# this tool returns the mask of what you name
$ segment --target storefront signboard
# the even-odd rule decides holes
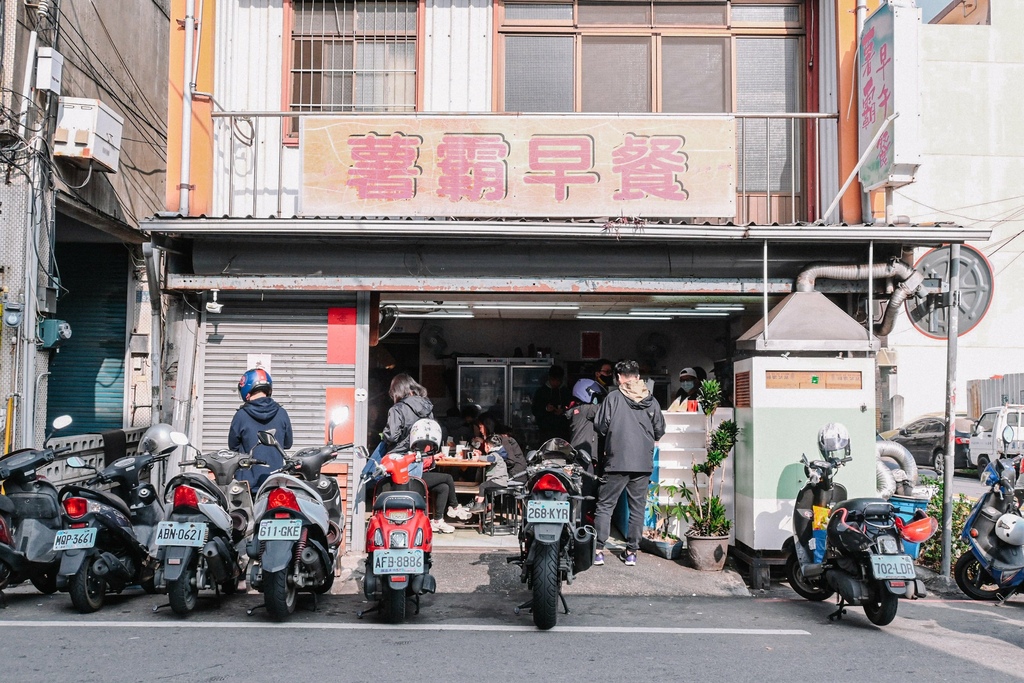
[[[816,389],[833,390],[859,390],[863,387],[862,374],[858,371],[774,371],[768,370],[765,374],[765,389],[811,390]]]
[[[688,218],[735,217],[736,193],[735,120],[728,116],[553,116],[549,115],[383,116],[351,116],[302,117],[300,136],[302,167],[300,210],[304,216],[594,217],[599,216]]]
[[[912,182],[920,161],[918,146],[919,111],[917,85],[918,59],[918,26],[920,22],[920,10],[902,0],[884,1],[865,23],[858,49],[859,147],[862,155],[871,144],[871,150],[859,173],[860,182],[867,191],[885,187],[898,187]],[[892,122],[887,121],[893,113],[898,114]]]

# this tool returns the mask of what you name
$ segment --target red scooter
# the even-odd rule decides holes
[[[430,574],[432,543],[432,531],[427,511],[427,490],[423,480],[409,476],[409,465],[426,460],[427,467],[438,448],[438,441],[425,442],[413,440],[411,451],[389,453],[383,457],[373,474],[364,476],[359,484],[362,488],[373,475],[380,478],[375,486],[373,510],[367,529],[364,595],[369,600],[376,600],[375,607],[357,613],[360,618],[370,612],[383,611],[389,623],[399,623],[405,620],[407,599],[412,598],[418,615],[420,594],[436,592],[436,579]]]

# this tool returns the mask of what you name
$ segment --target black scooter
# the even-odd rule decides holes
[[[9,454],[0,461],[0,482],[4,486],[0,495],[0,591],[7,587],[29,580],[41,593],[50,594],[57,590],[58,554],[53,548],[55,535],[63,528],[57,490],[53,484],[38,474],[38,469],[53,462],[57,455],[72,450],[68,447],[54,450],[45,444],[42,449],[22,449]],[[53,420],[53,432],[67,427],[73,421],[66,415]]]
[[[577,574],[592,567],[596,546],[595,528],[581,524],[581,503],[588,498],[581,494],[583,476],[597,479],[586,471],[590,457],[584,452],[578,452],[562,439],[555,438],[546,442],[536,451],[529,453],[525,486],[514,480],[508,484],[510,488],[523,487],[517,495],[524,520],[520,533],[520,555],[507,560],[522,567],[521,580],[532,588],[532,599],[514,609],[517,615],[524,608],[531,609],[535,625],[543,631],[556,625],[558,601],[562,604],[565,614],[569,614],[569,609],[561,590],[562,581],[571,584]]]
[[[140,584],[147,593],[155,593],[154,575],[156,562],[151,550],[157,526],[164,516],[164,509],[154,486],[140,479],[152,466],[165,459],[188,437],[175,432],[176,441],[161,452],[144,452],[117,460],[82,485],[67,485],[59,493],[64,510],[65,530],[59,532],[53,546],[62,555],[57,584],[58,588],[69,592],[73,604],[80,613],[95,612],[103,606],[107,589],[120,593],[127,585]],[[68,466],[95,469],[77,457],[68,458]],[[97,487],[112,485],[109,491]]]
[[[931,536],[937,527],[936,521],[919,510],[914,520],[905,524],[888,501],[878,498],[846,498],[846,489],[832,480],[839,467],[852,460],[851,456],[810,461],[803,455],[802,460],[808,481],[798,494],[793,516],[794,536],[786,542],[791,553],[785,569],[791,588],[807,600],[822,601],[839,592],[837,610],[828,616],[830,621],[842,618],[847,605],[862,606],[869,621],[880,627],[891,623],[896,615],[899,597],[915,598],[927,596],[923,582],[917,579],[913,559],[903,551],[902,541],[922,542]]]

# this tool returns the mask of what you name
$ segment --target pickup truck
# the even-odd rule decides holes
[[[1007,425],[1016,429],[1024,425],[1024,404],[1008,404],[1003,406],[986,409],[975,422],[972,431],[969,459],[971,466],[976,467],[980,477],[989,462],[995,458],[1019,455],[1023,452],[1020,442],[1013,442],[1005,448],[1002,438],[1003,431]]]

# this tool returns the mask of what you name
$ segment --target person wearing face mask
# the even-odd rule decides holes
[[[680,386],[675,398],[667,410],[667,412],[688,412],[687,402],[691,400],[696,400],[699,388],[698,383],[698,372],[693,368],[688,367],[681,370],[679,376]]]
[[[601,358],[595,364],[594,379],[601,387],[605,395],[611,391],[614,387],[613,363],[609,359]]]

